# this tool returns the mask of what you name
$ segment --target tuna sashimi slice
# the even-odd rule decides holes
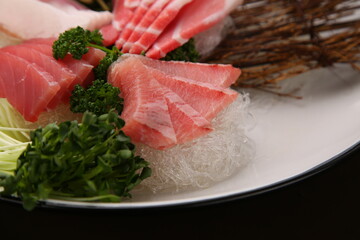
[[[63,63],[68,66],[69,69],[77,76],[77,80],[74,81],[70,86],[71,92],[73,88],[77,83],[83,86],[86,86],[94,80],[94,75],[92,69],[99,64],[100,60],[105,56],[105,53],[99,49],[89,48],[89,52],[84,55],[81,60],[73,59],[71,55],[67,55],[64,59],[58,61]],[[27,46],[43,53],[47,55],[52,57],[52,45],[51,47],[53,41],[48,39],[32,39],[24,42]]]
[[[134,30],[135,28],[141,20],[152,5],[153,4],[155,0],[142,0],[139,6],[134,13],[133,17],[131,19],[126,25],[124,29],[122,31],[119,38],[116,42],[116,47],[120,49],[122,48],[122,52],[126,53],[129,49],[124,48],[124,45],[127,41],[131,34]]]
[[[176,144],[182,143],[204,135],[212,130],[209,122],[188,104],[183,101],[180,97],[169,89],[160,85],[156,79],[149,73],[149,69],[136,58],[129,58],[121,61],[117,64],[112,65],[109,72],[109,82],[116,86],[120,87],[124,101],[124,111],[121,116],[126,121],[124,132],[130,136],[136,142],[140,142],[157,149],[165,149],[173,146]],[[169,132],[168,126],[171,126],[175,136],[170,143],[168,138],[164,138],[164,133]],[[128,115],[128,111],[133,113],[137,108],[137,114]],[[141,121],[134,119],[144,115],[147,117],[141,117]],[[133,93],[135,89],[139,89],[140,87],[141,91],[137,90],[136,94]],[[166,115],[162,110],[166,108]],[[158,137],[157,131],[162,134]],[[143,124],[139,126],[139,121]],[[140,103],[138,99],[142,99]],[[156,104],[153,103],[156,99]]]
[[[106,54],[105,52],[99,49],[93,48],[89,48],[89,49],[88,53],[87,53],[82,56],[82,60],[83,60],[94,66],[96,66],[99,64],[100,60],[104,58]],[[50,46],[51,48],[47,47],[45,47],[42,51],[45,54],[53,56],[52,55],[52,46],[53,44],[56,39],[54,38],[34,38],[36,39],[31,39],[24,42],[26,44],[42,44]],[[42,50],[40,48],[37,50],[41,51]]]
[[[177,16],[161,35],[145,55],[151,58],[158,59],[165,56],[169,52],[182,45],[195,35],[208,29],[224,19],[235,7],[242,3],[242,0],[196,0],[183,8]]]
[[[236,99],[238,93],[224,87],[217,87],[211,84],[188,79],[181,77],[171,76],[147,64],[142,61],[143,56],[129,54],[125,54],[119,58],[117,62],[113,63],[109,69],[108,76],[108,81],[115,86],[119,87],[121,91],[121,95],[124,99],[124,110],[121,116],[126,122],[124,132],[130,136],[134,141],[143,143],[157,149],[163,149],[171,147],[176,144],[183,143],[204,135],[212,130],[210,125],[210,121],[219,112]],[[171,125],[174,132],[175,138],[164,137],[170,130]],[[166,62],[163,64],[169,64],[169,68],[176,68],[177,64]],[[140,116],[141,121],[137,120]]]
[[[66,65],[34,49],[29,48],[25,45],[18,45],[14,46],[9,46],[1,49],[0,51],[7,52],[24,59],[31,63],[35,63],[36,64],[45,71],[48,72],[59,85],[61,88],[58,93],[51,101],[47,107],[51,109],[56,107],[60,102],[64,100],[64,96],[68,96],[70,94],[69,90],[70,86],[77,77]]]
[[[6,85],[6,97],[10,104],[22,114],[25,120],[35,122],[40,114],[45,111],[49,103],[59,91],[60,87],[58,83],[54,81],[52,76],[48,73],[43,71],[35,64],[30,63],[27,61],[14,55],[4,52],[0,52],[0,80],[6,82],[0,85]]]
[[[115,86],[119,87],[121,91],[121,95],[124,99],[124,109],[121,116],[125,121],[126,123],[122,130],[135,142],[140,142],[157,149],[161,149],[175,145],[177,141],[175,132],[171,120],[167,104],[160,86],[156,80],[149,78],[147,73],[141,69],[142,64],[137,59],[130,59],[132,60],[120,64],[112,65],[109,75],[108,81]],[[140,68],[132,68],[137,61]]]
[[[193,109],[190,105],[186,103],[176,94],[169,89],[167,89],[165,95],[164,95],[168,106],[169,112],[174,129],[177,139],[177,144],[181,144],[207,134],[213,130],[211,126],[210,122],[200,115],[200,113]]]
[[[129,21],[132,17],[136,9],[139,5],[141,0],[117,0],[115,1],[114,2],[114,6],[113,11],[114,17],[112,23],[113,27],[118,31],[122,31],[125,26]]]
[[[205,118],[208,120],[212,120],[216,115],[237,98],[238,94],[237,92],[232,90],[213,86],[213,85],[196,81],[189,79],[178,77],[173,77],[169,76],[158,70],[152,68],[152,71],[149,71],[153,77],[157,79],[161,86],[165,86],[170,89],[174,92],[193,108],[201,114]]]
[[[142,18],[141,20],[133,30],[126,43],[124,44],[123,49],[127,53],[131,48],[133,44],[134,43],[138,40],[151,24],[153,23],[160,13],[166,6],[170,1],[171,0],[156,0]]]
[[[162,11],[159,15],[155,20],[147,29],[142,35],[139,40],[134,43],[130,50],[130,53],[138,54],[143,51],[147,51],[149,47],[153,44],[164,30],[174,19],[178,14],[181,9],[186,5],[192,2],[194,0],[172,0]]]
[[[119,37],[121,32],[132,17],[136,9],[139,5],[141,0],[115,0],[117,1],[113,1],[114,5],[113,10],[114,17],[112,22],[111,23],[100,28],[100,32],[102,35],[104,40],[103,41],[103,45],[105,46],[109,46],[114,44]]]
[[[102,42],[104,46],[110,46],[114,44],[119,37],[120,31],[119,31],[111,24],[105,26],[100,29],[100,33],[101,33],[103,38],[103,42]]]
[[[197,63],[178,61],[166,61],[154,60],[140,55],[136,56],[129,54],[124,54],[122,57],[123,59],[129,57],[137,57],[144,64],[148,66],[156,69],[163,72],[168,75],[174,77],[180,77],[185,78],[192,79],[199,82],[208,83],[218,87],[222,87],[226,88],[232,86],[239,77],[242,71],[238,68],[236,68],[229,64],[211,64]]]
[[[70,85],[69,90],[72,91],[74,86],[77,84],[84,86],[86,85],[94,79],[94,75],[92,71],[94,67],[94,66],[83,60],[78,60],[74,59],[69,55],[68,55],[62,60],[57,60],[60,62],[64,63],[77,77],[75,81]],[[25,44],[30,48],[31,48],[35,49],[40,52],[49,55],[47,56],[52,56],[52,50],[51,46],[47,45],[39,44]]]

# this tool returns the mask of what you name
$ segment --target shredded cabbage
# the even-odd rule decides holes
[[[6,99],[1,98],[0,101],[0,177],[4,175],[13,175],[16,168],[17,160],[18,158],[26,148],[30,140],[29,133],[30,130],[25,128],[25,121],[21,115],[10,105]]]

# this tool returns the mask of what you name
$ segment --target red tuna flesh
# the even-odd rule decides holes
[[[154,2],[156,0],[142,0],[140,4],[135,11],[133,16],[130,21],[126,24],[120,35],[119,39],[116,42],[116,47],[120,49],[123,48],[122,51],[126,53],[129,50],[123,47],[126,42],[137,25],[141,20]]]
[[[53,57],[50,57],[36,50],[27,47],[23,45],[16,46],[9,46],[1,49],[0,51],[7,52],[24,59],[39,66],[44,71],[48,72],[59,85],[61,88],[58,93],[51,101],[47,107],[51,109],[56,107],[64,98],[64,96],[68,96],[70,93],[70,89],[69,91],[70,86],[76,78],[76,75],[64,64],[55,60]]]
[[[151,25],[147,29],[142,35],[139,40],[135,42],[131,49],[130,53],[138,54],[143,51],[147,51],[149,47],[153,44],[162,33],[165,29],[174,19],[178,14],[181,9],[186,5],[194,0],[172,0],[163,10]]]
[[[177,61],[166,61],[154,60],[149,58],[143,57],[138,58],[146,65],[157,70],[161,71],[170,76],[191,79],[195,80],[199,82],[208,83],[217,87],[222,87],[226,88],[231,86],[234,82],[234,80],[238,79],[241,73],[241,70],[232,66],[228,64],[211,64],[197,63]],[[133,55],[124,55],[123,58],[125,58]]]
[[[126,43],[124,45],[123,49],[127,51],[129,51],[134,43],[138,40],[147,29],[155,20],[161,12],[166,6],[170,1],[171,0],[157,0],[150,8],[142,18],[138,25],[135,28],[132,32]]]
[[[7,86],[2,93],[0,89],[0,97],[5,97],[14,108],[18,110],[27,121],[35,122],[40,114],[45,110],[50,102],[60,89],[59,83],[55,82],[53,78],[49,73],[45,72],[35,64],[27,61],[14,55],[4,52],[0,52],[0,80],[3,81],[2,86]]]
[[[230,104],[237,96],[236,92],[224,87],[217,87],[211,84],[197,81],[193,79],[186,79],[182,77],[177,77],[171,76],[157,69],[150,67],[151,64],[144,64],[144,62],[151,61],[155,61],[139,55],[125,54],[115,63],[110,66],[108,77],[108,81],[115,86],[119,87],[121,91],[121,95],[124,99],[124,110],[121,116],[126,122],[124,132],[131,137],[133,141],[143,143],[157,149],[165,149],[173,146],[177,144],[192,140],[205,134],[211,131],[211,126],[209,121],[220,111]],[[166,62],[163,64],[168,64],[168,69],[177,69],[177,64],[174,62],[170,63]],[[211,70],[208,74],[204,68],[203,75],[211,74]],[[183,62],[178,65],[183,66]],[[208,69],[212,69],[211,64]],[[236,80],[237,76],[232,81]]]
[[[163,32],[146,54],[150,58],[158,59],[165,56],[169,52],[182,45],[188,41],[189,39],[197,34],[206,30],[213,26],[222,20],[238,5],[243,1],[241,0],[196,0],[183,8],[177,16]]]

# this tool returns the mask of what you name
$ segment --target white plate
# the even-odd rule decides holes
[[[360,147],[360,74],[354,71],[348,66],[341,65],[334,68],[323,69],[310,72],[284,82],[284,91],[301,88],[294,94],[302,96],[302,101],[286,97],[281,97],[258,91],[251,91],[252,104],[251,111],[256,120],[255,126],[247,135],[256,143],[256,157],[245,167],[232,177],[207,189],[177,193],[167,193],[140,195],[134,195],[130,202],[116,203],[83,203],[52,200],[44,202],[44,206],[53,207],[113,209],[133,209],[155,207],[170,207],[209,203],[221,200],[234,199],[260,193],[294,181],[315,172],[324,166],[334,161],[351,149]]]

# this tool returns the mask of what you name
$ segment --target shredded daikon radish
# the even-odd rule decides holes
[[[142,182],[140,191],[147,189],[153,192],[164,191],[170,191],[174,192],[189,189],[196,189],[208,187],[215,183],[223,180],[236,173],[249,161],[253,158],[255,152],[253,143],[246,135],[246,130],[252,127],[253,120],[251,115],[248,110],[250,100],[248,94],[240,94],[237,100],[215,118],[212,123],[215,129],[210,134],[190,142],[176,146],[166,150],[155,150],[149,147],[142,145],[137,145],[137,153],[149,162],[153,172],[151,177]]]

